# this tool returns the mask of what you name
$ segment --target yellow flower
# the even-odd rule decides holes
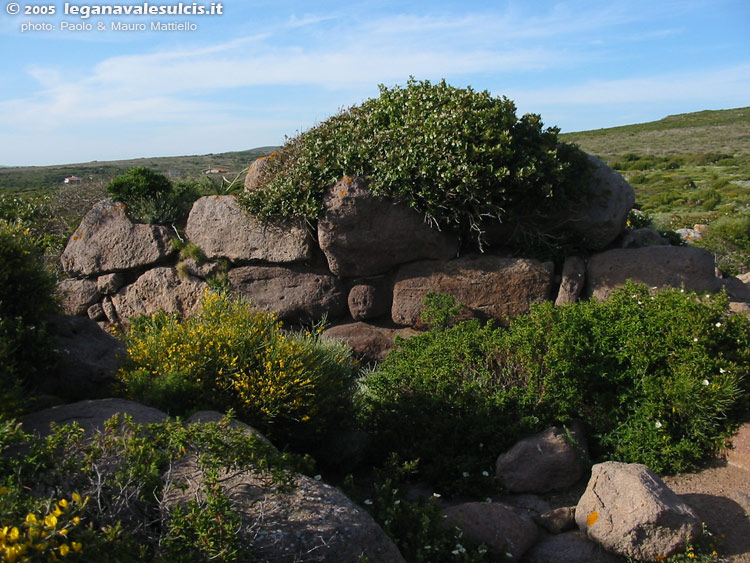
[[[75,492],[74,492],[71,497],[73,501],[77,503],[81,503],[81,497],[79,493]]]
[[[55,528],[57,524],[57,517],[52,514],[45,516],[44,523],[47,528]]]
[[[28,523],[35,523],[37,522],[37,518],[36,517],[33,513],[30,513],[26,515],[25,521]]]
[[[3,487],[5,486],[1,487],[0,488],[0,495],[4,495],[8,493],[8,491],[7,487]]]
[[[60,555],[63,557],[66,557],[70,551],[70,547],[66,544],[62,544],[59,548]]]
[[[71,546],[74,552],[80,552],[82,549],[82,544],[79,542],[71,542]]]
[[[65,499],[61,499],[58,503],[61,508],[66,509],[67,509],[69,504],[67,500]]]

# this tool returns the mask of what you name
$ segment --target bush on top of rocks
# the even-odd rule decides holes
[[[485,224],[489,221],[505,222],[525,218],[527,224],[568,202],[584,198],[582,177],[588,169],[587,158],[576,147],[558,142],[558,128],[544,128],[539,115],[527,114],[518,119],[513,101],[469,88],[455,88],[442,81],[436,84],[411,79],[404,88],[380,86],[380,96],[340,113],[290,140],[267,160],[260,177],[260,189],[250,191],[245,197],[248,208],[261,219],[292,216],[313,221],[322,213],[324,190],[345,176],[369,177],[371,193],[403,202],[425,215],[430,223],[453,230],[481,241]]]

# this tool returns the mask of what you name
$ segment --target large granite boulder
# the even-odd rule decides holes
[[[224,257],[235,263],[262,261],[276,263],[285,263],[307,261],[312,257],[313,244],[309,234],[303,225],[291,221],[278,224],[260,224],[241,207],[233,195],[202,197],[195,202],[188,217],[185,233],[189,240],[201,248],[207,258],[214,259]]]
[[[531,517],[520,511],[502,503],[493,503],[470,502],[449,507],[444,510],[447,524],[458,527],[466,538],[477,543],[483,543],[491,550],[500,555],[504,555],[514,561],[519,560],[534,544],[538,536],[538,529]]]
[[[250,300],[254,306],[276,313],[282,320],[297,321],[306,321],[319,319],[325,315],[332,319],[345,315],[347,309],[346,294],[342,283],[339,279],[327,272],[318,272],[296,267],[268,266],[246,266],[230,269],[228,276],[232,289]]]
[[[201,297],[208,286],[203,280],[191,277],[181,278],[174,267],[159,267],[149,270],[142,275],[133,283],[124,287],[111,297],[111,301],[119,321],[126,321],[132,317],[143,314],[152,314],[162,310],[172,313],[177,313],[183,316],[189,316],[198,311]],[[110,301],[106,299],[102,306],[106,306]]]
[[[498,457],[496,464],[496,478],[509,491],[515,493],[543,493],[573,486],[583,475],[588,463],[588,452],[581,425],[574,422],[570,427],[553,427],[519,441],[509,450]]]
[[[397,548],[385,533],[365,511],[358,507],[339,490],[320,481],[296,474],[291,486],[282,487],[254,468],[220,472],[219,481],[234,510],[242,516],[242,526],[236,533],[253,551],[253,560],[283,563],[316,562],[358,563],[362,561],[400,563],[404,560]],[[165,501],[162,505],[166,517],[177,506],[183,506],[192,500],[203,497],[205,493],[203,489],[204,476],[194,456],[189,456],[172,468],[169,477],[170,484],[165,493]]]
[[[395,336],[407,338],[417,333],[409,328],[393,328],[377,326],[362,322],[348,322],[332,326],[324,331],[323,335],[328,338],[342,341],[352,348],[354,355],[364,363],[375,363],[382,362],[395,345]]]
[[[97,302],[101,300],[102,296],[97,289],[97,285],[95,281],[88,279],[79,279],[69,278],[60,281],[57,285],[55,294],[60,303],[63,314],[73,316],[86,314],[89,307]]]
[[[550,298],[554,268],[552,262],[540,262],[532,259],[510,258],[491,255],[465,257],[444,262],[434,261],[422,261],[401,266],[397,272],[393,292],[392,319],[396,324],[414,326],[419,324],[423,300],[428,292],[446,293],[452,296],[474,316],[485,318],[494,318],[505,324],[513,316],[528,312],[532,303],[544,301]]]
[[[96,204],[84,217],[79,226],[70,238],[61,258],[61,263],[66,273],[75,277],[86,277],[121,271],[141,269],[161,262],[173,251],[171,241],[173,236],[166,227],[133,222],[127,215],[125,205],[108,198]]]
[[[589,187],[593,193],[587,203],[574,205],[569,209],[563,210],[555,220],[557,227],[577,234],[581,245],[591,250],[601,250],[613,242],[622,232],[626,225],[628,215],[635,201],[635,194],[633,189],[620,174],[592,155],[587,155],[593,167]]]
[[[50,388],[44,390],[55,394],[83,396],[90,398],[105,397],[107,392],[111,392],[116,381],[116,374],[126,358],[126,347],[122,342],[105,331],[94,320],[81,316],[57,316],[52,319],[52,328],[56,338],[56,348],[61,351],[56,377]]]
[[[715,268],[713,256],[705,249],[694,247],[672,246],[651,246],[642,248],[624,249],[613,249],[593,256],[588,260],[586,276],[586,294],[600,300],[608,298],[610,294],[629,279],[646,284],[650,287],[680,287],[684,286],[686,290],[715,292],[722,288],[721,280],[715,277]]]
[[[383,273],[400,264],[423,259],[447,259],[456,255],[458,248],[458,238],[431,228],[424,220],[421,214],[404,205],[371,194],[367,188],[365,179],[346,177],[330,188],[324,197],[324,213],[318,222],[318,238],[320,247],[326,255],[331,273],[346,277],[370,276]]]
[[[622,563],[623,559],[605,551],[597,544],[588,540],[583,532],[575,531],[566,533],[544,536],[524,555],[524,563]]]
[[[262,181],[265,171],[270,160],[275,153],[275,152],[266,156],[260,157],[255,160],[250,164],[244,183],[244,187],[245,191],[253,191],[262,187],[261,181]]]
[[[644,465],[615,462],[606,462],[593,466],[590,481],[576,508],[576,521],[580,529],[610,552],[640,560],[652,561],[670,556],[690,539],[697,537],[701,530],[701,523],[696,513],[665,485],[659,477]]]
[[[54,423],[59,426],[76,422],[83,428],[85,435],[90,436],[96,432],[104,429],[104,423],[117,414],[126,414],[132,417],[134,424],[147,424],[164,422],[168,416],[163,411],[132,401],[121,399],[101,399],[80,401],[75,403],[52,407],[26,415],[21,420],[24,431],[30,433],[36,433],[42,436],[50,435],[50,423]]]

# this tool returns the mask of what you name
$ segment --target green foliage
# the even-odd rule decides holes
[[[354,372],[354,365],[350,350],[338,342],[328,341],[316,334],[295,334],[282,332],[280,322],[272,315],[252,309],[248,303],[224,294],[206,293],[200,313],[186,320],[162,313],[133,320],[128,339],[128,361],[119,375],[132,396],[175,414],[182,414],[202,408],[235,409],[239,417],[280,441],[299,443],[318,439],[338,423],[348,407]]]
[[[660,473],[688,470],[721,447],[735,425],[750,413],[750,320],[740,315],[729,315],[726,295],[698,296],[675,288],[653,293],[646,286],[629,283],[603,302],[583,302],[559,308],[548,302],[534,307],[529,315],[516,317],[507,330],[469,320],[448,328],[440,328],[402,341],[383,363],[361,381],[362,428],[372,432],[374,461],[382,460],[392,451],[406,459],[419,459],[421,476],[444,490],[466,492],[468,484],[480,486],[478,476],[490,474],[494,458],[525,433],[577,418],[589,426],[593,435],[592,449],[596,457],[643,463]]]
[[[709,224],[702,240],[696,242],[697,245],[707,249],[714,255],[717,265],[725,274],[736,275],[750,271],[750,214],[734,216],[723,216]]]
[[[186,216],[192,204],[201,194],[201,183],[192,181],[183,181],[173,184],[168,178],[145,167],[136,167],[117,177],[107,187],[108,193],[116,200],[125,203],[128,207],[128,212],[134,219],[152,224],[163,224],[176,222]]]
[[[48,317],[56,308],[53,297],[54,279],[44,268],[41,249],[35,245],[30,230],[20,223],[11,223],[0,219],[0,385],[1,413],[16,413],[23,405],[21,401],[23,394],[33,389],[53,366],[55,361],[51,338],[47,329]]]
[[[581,177],[587,171],[587,159],[575,148],[558,142],[556,127],[544,129],[539,115],[528,114],[517,119],[514,104],[506,98],[494,98],[490,93],[451,87],[443,81],[436,84],[411,79],[405,87],[380,88],[380,96],[339,114],[287,142],[283,148],[270,157],[263,179],[264,188],[247,194],[246,203],[252,213],[264,219],[276,216],[296,216],[312,221],[321,213],[324,190],[345,176],[367,176],[370,180],[369,189],[374,193],[406,203],[439,227],[451,229],[481,242],[484,225],[491,220],[510,221],[523,219],[532,227],[536,219],[565,202],[583,197]]]
[[[148,199],[157,197],[160,194],[165,194],[172,191],[172,186],[170,182],[164,175],[156,173],[145,167],[136,167],[129,170],[124,174],[117,177],[108,184],[107,190],[114,199],[128,204],[139,199]]]
[[[0,545],[13,548],[21,543],[13,538],[31,538],[27,531],[40,522],[47,541],[41,546],[40,536],[26,548],[26,556],[38,555],[43,560],[42,554],[53,553],[73,561],[229,561],[246,560],[237,531],[245,525],[220,485],[219,471],[252,469],[283,488],[293,484],[292,468],[299,463],[293,456],[283,455],[259,438],[232,426],[229,416],[217,423],[183,425],[179,420],[158,424],[136,425],[130,418],[117,415],[105,423],[104,429],[85,441],[82,429],[76,425],[53,428],[50,436],[42,439],[24,433],[15,421],[0,419],[0,530],[7,526],[8,533],[0,534]],[[175,478],[169,468],[187,455],[194,458],[205,486],[184,506],[163,513],[163,502],[169,491],[189,485]]]
[[[401,463],[395,455],[382,470],[375,470],[375,475],[364,484],[359,484],[350,476],[345,484],[347,494],[370,513],[376,521],[393,540],[406,561],[414,563],[428,563],[455,562],[472,563],[493,562],[506,560],[505,554],[491,553],[485,545],[476,545],[462,536],[458,529],[446,525],[439,494],[427,499],[411,500],[406,499],[409,477],[416,472],[416,462]]]

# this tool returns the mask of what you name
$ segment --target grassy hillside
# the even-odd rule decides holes
[[[750,214],[750,107],[729,110],[707,111],[669,116],[653,122],[561,135],[564,140],[577,143],[586,151],[598,155],[614,168],[620,171],[636,190],[636,204],[652,216],[658,226],[666,228],[690,227],[697,223],[710,223],[723,216]]]
[[[144,166],[162,174],[172,177],[198,177],[209,167],[220,167],[230,170],[226,175],[230,180],[257,158],[271,152],[276,147],[258,147],[250,150],[215,154],[170,157],[148,158],[101,162],[97,161],[85,163],[49,166],[29,167],[0,167],[0,194],[27,192],[42,192],[61,185],[65,177],[73,175],[88,181],[108,181],[133,167]]]

